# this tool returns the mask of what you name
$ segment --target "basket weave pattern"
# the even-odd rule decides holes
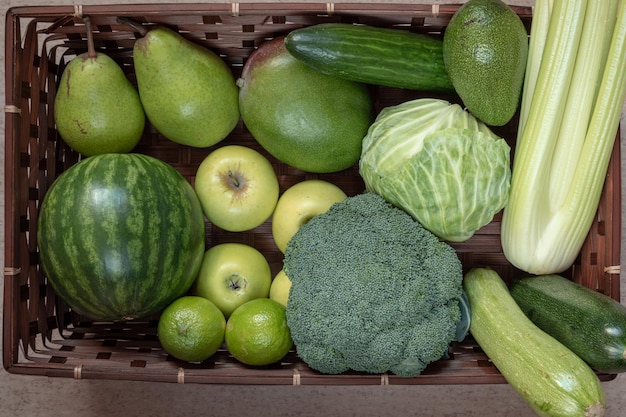
[[[133,82],[132,47],[138,35],[116,21],[117,16],[126,16],[146,24],[164,24],[220,54],[238,77],[248,55],[263,42],[303,26],[326,22],[353,22],[439,35],[458,6],[339,3],[225,3],[221,4],[192,4],[17,7],[7,12],[6,125],[5,196],[6,202],[3,364],[10,372],[76,378],[115,379],[210,384],[457,384],[506,382],[471,338],[450,346],[449,357],[431,364],[420,377],[410,378],[349,372],[341,375],[322,375],[308,368],[292,350],[280,363],[265,367],[247,367],[234,360],[224,349],[202,364],[182,363],[165,354],[156,337],[157,317],[134,323],[93,323],[73,312],[54,294],[40,268],[37,245],[38,207],[49,186],[60,173],[81,158],[66,146],[55,131],[52,109],[58,79],[70,59],[86,50],[86,33],[81,17],[88,14],[92,20],[96,48],[115,59]],[[574,266],[565,275],[580,283],[619,300],[620,212],[620,187],[619,146],[615,147],[596,221]],[[465,268],[489,265],[507,281],[521,274],[504,259],[499,239],[500,215],[466,242],[453,244]],[[340,186],[350,196],[361,192],[364,188],[356,167],[338,173],[319,175],[298,171],[275,160],[261,148],[241,122],[223,143],[238,143],[261,151],[274,165],[282,191],[303,179],[322,178]],[[172,143],[149,126],[136,150],[159,158],[177,168],[192,184],[198,165],[213,148],[197,149]],[[282,267],[282,255],[273,243],[270,222],[246,233],[227,233],[206,222],[207,247],[222,242],[241,242],[255,246],[265,254],[275,274]],[[429,94],[382,87],[371,87],[377,109]],[[514,146],[516,120],[494,131]],[[529,27],[531,8],[513,7]],[[614,379],[615,375],[600,374],[602,380]],[[458,97],[439,97],[458,102]]]

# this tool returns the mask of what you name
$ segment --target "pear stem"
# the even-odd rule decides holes
[[[87,35],[88,57],[91,58],[96,58],[97,54],[95,49],[92,30],[90,17],[86,15],[83,19],[85,26]]]
[[[121,16],[117,16],[117,22],[121,24],[125,24],[129,26],[133,29],[137,31],[142,37],[146,35],[148,31],[143,25],[129,18]]]

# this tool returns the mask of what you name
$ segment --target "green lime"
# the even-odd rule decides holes
[[[259,298],[247,302],[238,307],[230,316],[226,325],[225,338],[227,348],[234,358],[245,364],[259,366],[271,364],[278,361],[286,355],[293,345],[286,319],[286,308],[278,302],[268,298]]]
[[[225,317],[215,304],[205,298],[197,296],[183,296],[171,303],[161,314],[158,324],[157,333],[162,346],[166,352],[178,359],[190,362],[197,362],[205,360],[214,354],[223,343],[226,324]]]

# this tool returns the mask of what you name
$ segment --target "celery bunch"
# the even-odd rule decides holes
[[[579,252],[594,219],[602,190],[626,93],[626,1],[612,0],[536,0],[535,15],[531,29],[529,51],[509,200],[503,214],[501,235],[504,254],[513,265],[529,273],[538,274],[558,273],[571,266]]]

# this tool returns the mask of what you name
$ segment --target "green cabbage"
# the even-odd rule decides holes
[[[379,194],[389,202],[405,210],[426,228],[444,240],[459,242],[467,240],[480,228],[489,223],[508,201],[511,175],[510,162],[510,148],[506,141],[496,135],[485,125],[459,106],[443,100],[427,98],[409,101],[396,106],[384,108],[370,128],[364,140],[359,169],[368,191]]]

